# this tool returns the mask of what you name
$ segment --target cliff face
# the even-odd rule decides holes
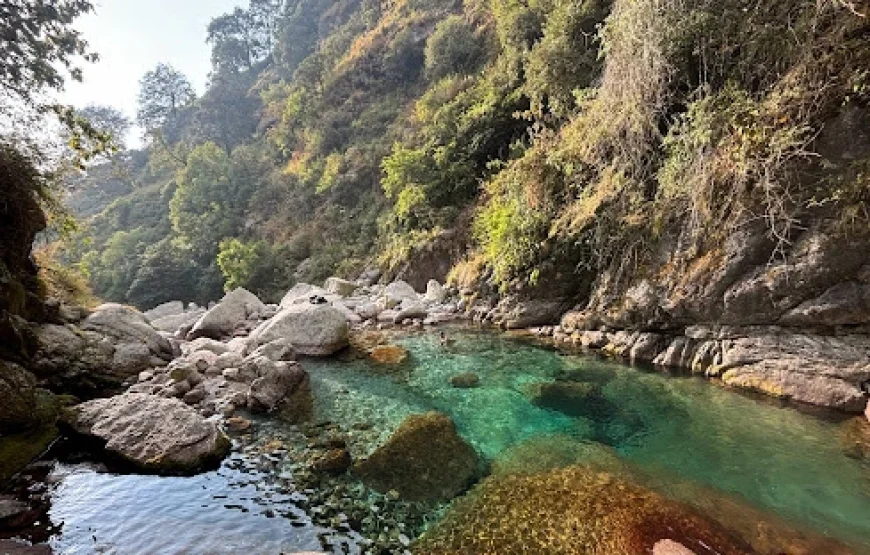
[[[684,369],[722,379],[726,384],[786,399],[854,412],[863,411],[867,403],[866,391],[870,380],[870,228],[866,224],[870,186],[859,180],[859,195],[850,202],[806,203],[805,208],[795,212],[795,220],[786,240],[773,234],[763,214],[747,217],[747,211],[723,213],[720,229],[711,229],[699,237],[690,212],[675,214],[657,237],[638,236],[644,250],[635,259],[617,255],[600,273],[582,272],[548,276],[535,287],[526,287],[519,294],[478,309],[480,318],[509,327],[556,323],[566,302],[573,301],[575,307],[562,315],[558,326],[543,331],[552,332],[558,342],[599,350],[634,361]],[[864,179],[854,168],[870,155],[870,111],[847,106],[826,121],[810,148],[819,158],[793,177],[796,191],[810,183],[841,183]]]
[[[46,227],[46,219],[35,193],[35,181],[38,177],[28,160],[13,150],[3,147],[0,153],[0,219],[2,230],[0,237],[0,359],[19,360],[26,357],[32,346],[28,338],[26,320],[35,320],[40,318],[43,308],[38,292],[37,268],[32,258],[32,244],[37,234]]]

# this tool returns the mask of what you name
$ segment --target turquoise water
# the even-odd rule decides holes
[[[585,356],[567,356],[504,335],[457,331],[455,344],[443,347],[434,335],[409,336],[396,340],[411,352],[411,361],[389,372],[364,360],[348,363],[324,362],[308,363],[321,417],[352,424],[363,421],[375,424],[381,431],[364,439],[376,443],[409,414],[435,409],[452,415],[462,435],[489,459],[497,459],[502,452],[526,439],[557,434],[609,445],[619,457],[666,483],[669,476],[733,495],[757,508],[784,518],[791,526],[847,541],[861,551],[870,551],[870,463],[847,457],[840,438],[843,422],[808,414],[787,406],[738,394],[697,378],[664,376]],[[533,404],[528,393],[538,385],[557,382],[585,383],[593,393],[581,402],[555,397]],[[477,389],[456,389],[450,386],[449,377],[466,372],[478,373],[481,383]]]
[[[848,457],[841,437],[849,424],[836,417],[812,415],[769,400],[748,397],[696,378],[667,376],[585,356],[564,355],[505,335],[456,329],[450,332],[456,343],[443,348],[435,334],[405,335],[394,340],[411,351],[409,361],[397,366],[378,366],[366,360],[303,360],[311,376],[315,412],[312,426],[333,425],[345,431],[354,456],[361,456],[388,437],[407,415],[438,409],[452,416],[461,434],[490,462],[526,464],[565,459],[565,464],[598,462],[581,458],[605,454],[653,488],[693,504],[744,533],[763,536],[775,529],[757,525],[772,515],[796,529],[848,542],[856,553],[870,553],[870,462]],[[320,527],[297,476],[288,454],[269,454],[257,442],[237,444],[237,451],[216,471],[192,477],[166,478],[117,474],[85,464],[57,464],[48,481],[51,505],[47,516],[56,531],[49,542],[59,554],[113,553],[260,554],[317,550],[331,544],[335,553],[366,553],[361,537],[345,527],[342,532]],[[273,418],[256,420],[262,442],[280,438],[290,451],[309,442],[303,430]],[[480,377],[479,388],[453,389],[449,378],[472,371]],[[834,553],[819,548],[792,553]]]

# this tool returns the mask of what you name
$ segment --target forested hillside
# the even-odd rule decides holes
[[[215,18],[207,31],[214,59],[208,91],[197,99],[185,77],[164,64],[143,77],[139,123],[148,131],[145,150],[119,153],[76,181],[70,204],[86,224],[65,248],[69,262],[82,265],[100,297],[147,307],[172,299],[205,301],[219,297],[224,287],[242,286],[273,299],[296,281],[316,281],[333,274],[351,277],[375,265],[391,276],[450,278],[460,286],[501,294],[561,299],[566,307],[588,300],[608,307],[642,278],[679,296],[693,296],[669,281],[674,274],[703,276],[727,257],[722,243],[748,230],[764,244],[752,264],[788,259],[800,236],[810,228],[851,241],[867,237],[868,201],[870,46],[866,3],[840,0],[468,0],[464,3],[432,0],[251,0],[249,7]]]

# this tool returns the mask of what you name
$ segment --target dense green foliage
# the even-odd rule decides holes
[[[293,281],[322,279],[333,273],[350,275],[376,262],[392,272],[447,228],[476,245],[459,273],[470,281],[469,268],[504,289],[533,287],[555,266],[597,271],[616,265],[641,264],[651,241],[669,225],[685,225],[699,246],[752,217],[765,219],[771,236],[784,244],[810,202],[859,203],[864,186],[837,185],[852,196],[805,184],[798,174],[812,170],[811,142],[821,128],[845,106],[865,106],[870,49],[861,42],[868,25],[858,6],[833,0],[788,0],[783,2],[616,0],[467,0],[463,3],[426,0],[252,0],[247,8],[216,18],[208,29],[214,64],[209,90],[198,100],[171,92],[184,78],[143,80],[143,111],[155,138],[137,162],[126,161],[129,189],[114,187],[104,168],[94,169],[79,198],[113,187],[119,197],[90,222],[89,238],[79,238],[72,259],[86,266],[100,295],[143,306],[172,298],[201,301],[216,296],[220,286],[243,285],[274,299]],[[173,286],[150,292],[145,285],[171,281]]]

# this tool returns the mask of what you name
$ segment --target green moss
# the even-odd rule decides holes
[[[526,553],[607,555],[650,553],[655,543],[667,539],[677,542],[699,555],[715,554],[732,555],[751,553],[751,549],[734,538],[722,528],[694,513],[685,507],[629,482],[583,467],[576,466],[533,475],[501,475],[490,477],[453,506],[442,521],[422,536],[414,547],[414,553],[433,555],[466,553],[501,555]]]
[[[388,441],[366,459],[358,462],[354,467],[354,471],[367,484],[381,492],[396,490],[403,499],[414,501],[432,501],[449,499],[465,490],[478,473],[478,457],[473,448],[458,435],[452,419],[444,414],[434,412],[408,417]]]
[[[0,483],[4,482],[46,451],[51,444],[58,436],[58,430],[53,424],[25,433],[0,437]]]

